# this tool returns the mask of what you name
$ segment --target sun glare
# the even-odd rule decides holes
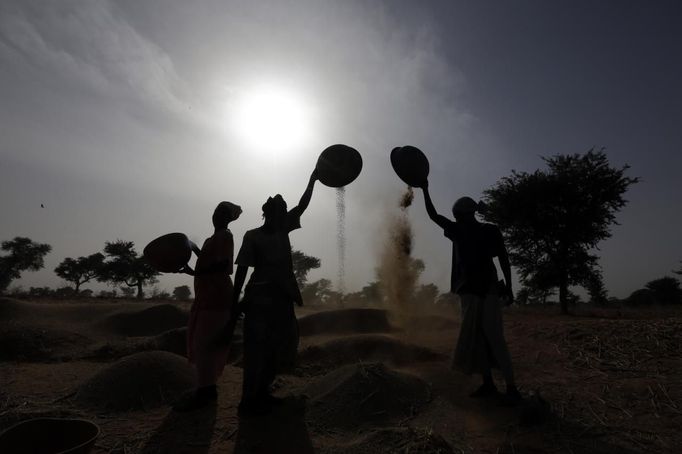
[[[244,144],[257,150],[269,151],[290,149],[303,145],[310,129],[310,119],[305,105],[302,100],[293,93],[284,90],[268,87],[245,92],[238,101],[235,109],[232,114],[232,125],[234,132]]]

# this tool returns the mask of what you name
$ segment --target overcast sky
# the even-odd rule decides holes
[[[291,207],[297,202],[321,150],[332,143],[345,143],[359,149],[365,162],[362,175],[346,189],[347,287],[352,291],[372,280],[386,215],[394,210],[404,186],[391,170],[388,155],[393,146],[410,144],[420,147],[431,161],[430,187],[438,210],[446,215],[459,195],[477,196],[513,169],[530,172],[544,165],[540,157],[605,147],[613,166],[632,165],[628,175],[643,179],[626,194],[630,204],[619,214],[612,238],[601,245],[601,263],[609,292],[620,298],[679,267],[682,185],[682,5],[675,1],[476,1],[192,1],[0,1],[0,241],[22,236],[53,245],[44,270],[26,274],[14,284],[62,286],[52,269],[63,259],[101,251],[106,240],[133,240],[140,252],[146,243],[165,232],[182,231],[199,243],[213,232],[209,218],[217,202],[227,199],[244,207],[243,216],[231,226],[238,249],[244,232],[261,224],[261,205],[268,196],[281,192]],[[243,101],[265,87],[287,95],[302,113],[298,142],[279,146],[251,141],[235,127]],[[290,235],[294,247],[323,260],[311,278],[337,276],[335,190],[319,185],[299,230]],[[451,244],[427,218],[420,193],[409,213],[415,229],[415,255],[427,263],[423,280],[447,289]],[[163,276],[158,287],[168,289],[192,281],[186,276]]]

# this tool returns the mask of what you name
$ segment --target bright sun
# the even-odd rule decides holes
[[[244,144],[257,150],[268,151],[282,151],[303,145],[310,131],[310,120],[307,107],[303,101],[293,93],[272,87],[262,87],[251,91],[245,92],[238,100],[232,115],[232,126],[235,133]]]

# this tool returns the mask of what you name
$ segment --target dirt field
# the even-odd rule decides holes
[[[449,358],[458,332],[456,312],[447,308],[410,320],[408,330],[397,329],[386,312],[375,309],[349,309],[334,311],[304,308],[299,315],[302,335],[298,368],[291,374],[278,377],[274,392],[286,400],[268,416],[240,420],[235,412],[241,392],[240,340],[237,334],[231,359],[220,382],[217,405],[187,414],[172,413],[168,404],[193,386],[193,375],[184,358],[183,329],[187,315],[187,305],[112,301],[32,302],[0,299],[0,431],[21,420],[44,415],[81,417],[95,421],[102,431],[94,453],[471,453],[575,453],[682,452],[682,363],[679,344],[682,337],[682,311],[656,311],[583,310],[574,316],[560,317],[556,308],[510,309],[505,312],[506,335],[525,402],[517,408],[500,407],[496,399],[475,400],[466,396],[479,382],[449,369]]]

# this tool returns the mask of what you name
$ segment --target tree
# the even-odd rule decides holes
[[[639,179],[625,176],[628,165],[621,168],[612,168],[603,149],[599,151],[591,150],[584,154],[560,155],[543,159],[549,168],[531,173],[513,171],[511,176],[503,178],[494,186],[484,192],[484,201],[488,208],[482,213],[487,221],[498,224],[502,230],[509,249],[511,261],[518,271],[523,284],[533,280],[545,282],[558,289],[562,313],[568,313],[569,285],[585,285],[597,270],[597,257],[593,252],[599,242],[611,236],[610,227],[616,223],[616,213],[628,203],[623,197],[628,188]]]
[[[135,289],[130,287],[124,286],[118,287],[121,292],[122,296],[122,298],[129,299],[134,297],[135,293]],[[116,293],[115,289],[113,293]]]
[[[181,301],[185,301],[190,300],[191,296],[191,291],[188,285],[183,285],[181,286],[175,287],[173,291],[173,297],[177,300]]]
[[[50,297],[54,295],[54,291],[49,287],[44,286],[46,287],[30,287],[28,294],[29,297],[34,298],[39,298]]]
[[[137,287],[137,298],[141,300],[144,296],[143,286],[158,282],[156,277],[160,274],[145,261],[143,257],[139,256],[135,250],[133,242],[118,240],[114,242],[106,242],[104,250],[107,258],[102,267],[102,273],[98,276],[98,280],[116,285],[126,284],[128,287]]]
[[[374,304],[380,303],[382,299],[381,294],[381,290],[379,281],[374,281],[369,283],[361,289],[359,293],[360,299],[364,301],[365,303]]]
[[[380,303],[382,300],[380,286],[380,284],[377,280],[369,283],[360,290],[356,292],[349,293],[345,295],[345,300],[356,305],[372,305]]]
[[[307,255],[301,251],[297,250],[292,250],[293,271],[297,281],[300,286],[304,285],[307,281],[307,275],[310,270],[319,268],[321,264],[320,259],[312,256]]]
[[[550,297],[554,296],[556,292],[551,276],[546,273],[539,272],[525,279],[522,286],[517,295],[519,304],[540,304],[545,305]]]
[[[645,288],[636,290],[628,297],[624,300],[627,304],[635,306],[652,306],[657,303],[656,297],[652,291]]]
[[[546,305],[549,297],[553,296],[555,293],[554,289],[530,284],[527,284],[522,286],[520,290],[517,293],[515,300],[519,305],[528,304],[539,304]]]
[[[102,271],[104,259],[104,255],[100,253],[96,253],[86,257],[82,256],[76,259],[70,258],[65,258],[55,269],[55,273],[60,277],[66,281],[74,284],[74,289],[77,294],[80,290],[80,286],[85,283],[97,277]]]
[[[303,301],[307,304],[318,302],[322,304],[329,302],[333,295],[332,282],[328,279],[324,279],[324,278],[302,286],[301,294]]]
[[[681,266],[680,264],[680,269],[678,270],[673,271],[673,273],[678,275],[682,275],[682,261],[680,262]]]
[[[4,241],[0,244],[0,249],[9,253],[8,255],[0,256],[0,293],[4,292],[12,281],[19,278],[22,272],[28,270],[37,271],[44,267],[44,256],[49,253],[52,249],[50,245],[33,242],[31,239],[24,237],[16,237],[12,240]]]
[[[102,290],[98,293],[97,297],[100,298],[116,298],[117,296],[117,292],[115,289],[111,291]]]
[[[156,287],[155,286],[152,290],[152,294],[149,298],[153,300],[167,300],[171,298],[171,294],[165,290],[161,290]]]
[[[56,289],[53,291],[51,296],[58,298],[71,298],[81,296],[86,296],[84,295],[77,294],[73,287],[65,286],[65,287],[61,287]]]
[[[601,305],[607,304],[608,300],[608,293],[603,281],[603,277],[600,269],[594,269],[592,275],[587,279],[585,283],[585,287],[590,297],[590,303]]]
[[[680,287],[680,283],[676,278],[665,276],[665,277],[648,282],[645,286],[645,288],[651,291],[656,301],[661,304],[679,304],[682,300],[682,290]]]

